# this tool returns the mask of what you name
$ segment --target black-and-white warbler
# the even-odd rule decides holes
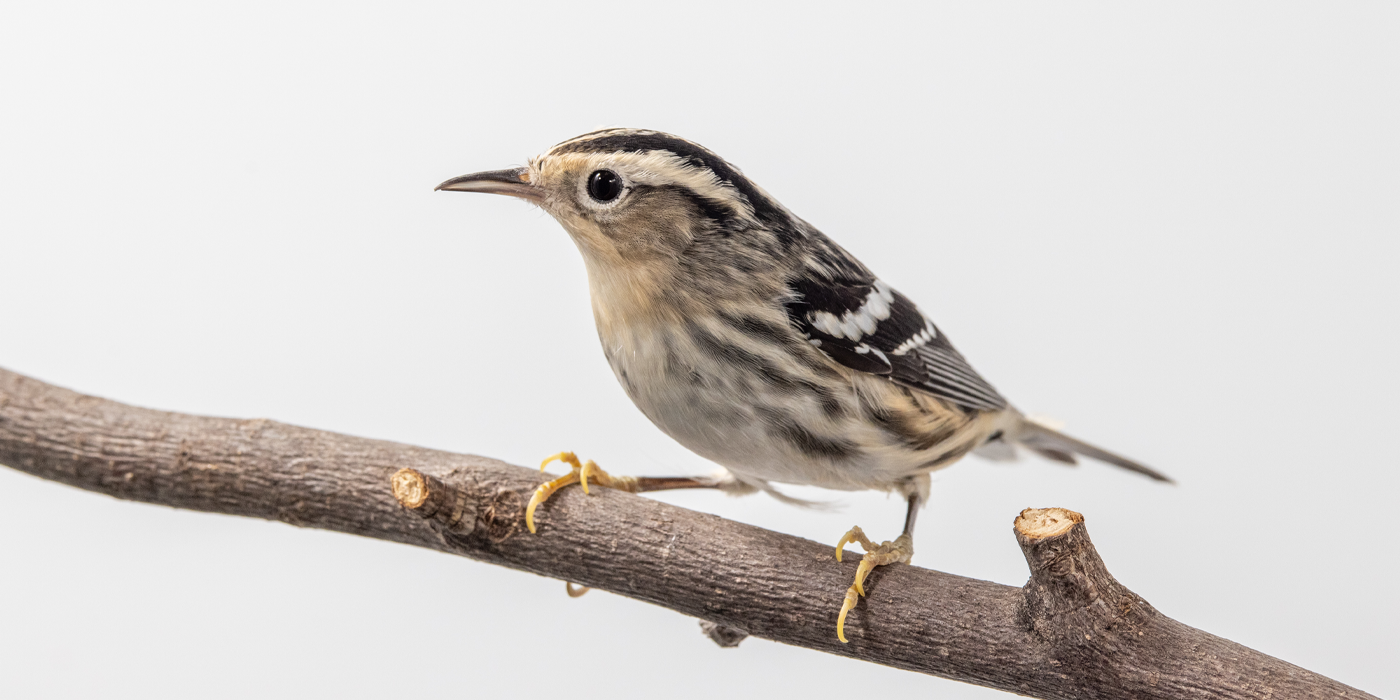
[[[856,526],[837,545],[837,560],[846,542],[859,542],[867,550],[838,615],[838,637],[872,567],[910,560],[915,516],[928,494],[928,474],[974,451],[996,458],[1014,456],[1017,445],[1054,460],[1073,464],[1078,454],[1166,481],[1160,473],[1027,419],[978,374],[915,305],[823,234],[785,208],[726,161],[695,143],[654,131],[606,128],[563,142],[520,168],[476,173],[443,182],[437,189],[512,195],[537,204],[562,224],[581,252],[587,268],[595,318],[604,353],[627,394],[651,421],[686,447],[726,468],[720,475],[702,478],[614,477],[566,452],[552,457],[572,464],[571,474],[540,486],[527,509],[527,525],[534,532],[534,509],[560,487],[579,481],[633,491],[705,487],[740,493],[763,490],[783,498],[770,483],[804,484],[843,490],[897,490],[909,503],[904,532],[895,540],[875,545]]]

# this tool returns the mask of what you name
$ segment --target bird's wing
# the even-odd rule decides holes
[[[955,404],[978,410],[1006,409],[1008,402],[969,365],[934,324],[906,297],[862,269],[849,267],[839,271],[811,271],[790,282],[791,294],[786,305],[790,320],[811,342],[833,360],[856,370],[887,377],[896,383],[922,390]]]

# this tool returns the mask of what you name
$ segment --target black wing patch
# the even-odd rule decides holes
[[[958,405],[980,410],[1000,410],[1009,404],[987,381],[978,375],[942,334],[909,299],[876,278],[829,280],[809,275],[791,283],[793,295],[787,305],[790,320],[812,343],[835,361],[856,370],[888,377],[897,383],[928,392]]]

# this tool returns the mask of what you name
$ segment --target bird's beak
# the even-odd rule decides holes
[[[538,187],[530,183],[529,168],[522,167],[511,169],[481,172],[454,178],[446,181],[437,186],[435,190],[490,193],[514,196],[539,204],[543,199],[543,191]]]

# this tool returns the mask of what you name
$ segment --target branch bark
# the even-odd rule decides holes
[[[271,421],[215,418],[143,409],[76,393],[0,369],[0,463],[37,476],[124,499],[219,513],[256,517],[405,543],[586,585],[656,604],[708,622],[706,633],[721,643],[735,644],[744,634],[1040,698],[1373,698],[1368,694],[1165,617],[1111,577],[1096,551],[1078,514],[1060,509],[1025,511],[1015,522],[1015,535],[1031,568],[1031,580],[1021,589],[903,565],[877,568],[867,583],[869,595],[847,620],[848,646],[835,640],[836,613],[859,557],[837,564],[831,547],[615,491],[564,489],[541,507],[538,537],[524,529],[523,508],[540,477],[534,471],[489,459],[301,428]]]

